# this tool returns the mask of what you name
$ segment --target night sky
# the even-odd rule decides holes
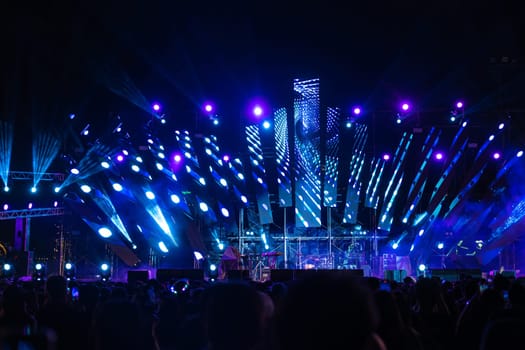
[[[215,101],[220,115],[231,125],[238,125],[246,103],[255,96],[264,97],[272,108],[292,105],[292,79],[320,77],[322,100],[325,105],[338,106],[347,114],[353,104],[362,104],[368,110],[394,110],[401,99],[408,98],[422,111],[449,108],[458,97],[465,99],[469,111],[490,118],[495,114],[524,109],[524,70],[525,44],[523,13],[517,1],[441,1],[436,4],[414,1],[328,2],[245,1],[233,2],[190,1],[98,1],[82,2],[50,1],[24,5],[2,4],[0,25],[3,49],[0,58],[2,76],[0,114],[3,120],[16,120],[17,135],[26,135],[29,128],[59,127],[70,113],[75,113],[81,120],[106,129],[108,117],[119,114],[130,124],[142,125],[150,116],[147,110],[153,100],[161,102],[170,124],[178,128],[193,126],[193,117],[206,99]],[[522,114],[517,113],[512,118],[521,119]]]

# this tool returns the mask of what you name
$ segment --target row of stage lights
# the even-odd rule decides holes
[[[47,269],[44,263],[36,262],[33,267],[32,280],[36,282],[42,282],[46,280],[47,274]],[[102,262],[99,266],[98,277],[100,281],[108,281],[111,277],[111,268],[110,264],[106,262]],[[66,262],[63,267],[63,275],[67,281],[71,281],[77,278],[75,265],[71,262]],[[5,279],[9,279],[14,278],[18,271],[14,271],[16,270],[14,265],[8,262],[5,262],[2,267],[2,277]]]
[[[410,114],[413,108],[409,102],[403,102],[400,106],[398,111],[395,116],[395,120],[396,124],[401,124]],[[454,108],[450,111],[449,116],[449,122],[455,122],[464,118],[464,104],[462,101],[458,101],[454,106]],[[345,125],[347,128],[351,128],[353,124],[363,113],[362,107],[358,106],[354,106],[351,110],[351,115],[346,121]]]

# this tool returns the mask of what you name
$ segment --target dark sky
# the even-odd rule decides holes
[[[264,96],[273,108],[290,105],[292,78],[320,77],[323,102],[347,110],[356,102],[371,110],[394,109],[401,98],[411,98],[420,110],[445,109],[459,97],[464,98],[473,112],[489,109],[523,109],[524,60],[525,55],[524,14],[517,1],[468,1],[428,2],[414,1],[289,1],[72,1],[30,2],[34,5],[2,4],[0,27],[2,51],[0,58],[2,78],[1,119],[16,119],[26,129],[30,123],[47,126],[58,125],[71,111],[87,119],[104,121],[110,113],[121,113],[141,123],[148,116],[137,107],[147,108],[154,99],[162,102],[166,114],[176,123],[184,124],[205,99],[215,100],[222,115],[232,123],[237,122],[247,101],[254,96]]]

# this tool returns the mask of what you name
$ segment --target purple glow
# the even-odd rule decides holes
[[[175,162],[180,162],[182,159],[181,155],[179,154],[177,154],[173,157]]]
[[[215,109],[215,108],[213,103],[208,101],[209,102],[205,102],[202,108],[207,113],[212,113]]]
[[[261,106],[259,105],[255,105],[253,108],[252,112],[254,116],[258,117],[262,116],[263,112],[263,110]]]
[[[116,159],[117,159],[118,162],[122,162],[124,160],[124,156],[122,155],[118,155]]]
[[[501,155],[499,152],[494,152],[493,155],[493,159],[500,159]]]
[[[224,155],[223,158],[224,163],[225,162],[229,162],[230,158],[229,155]]]
[[[154,103],[152,106],[153,110],[157,112],[159,111],[161,107],[160,106],[158,103]]]
[[[361,113],[361,108],[359,107],[354,107],[353,112],[354,115],[360,115]]]
[[[403,111],[408,111],[410,107],[408,103],[403,103],[401,107]]]
[[[384,158],[382,159],[386,161],[390,160],[390,155],[388,154],[384,154],[382,158]]]
[[[459,101],[456,103],[456,107],[459,109],[463,108],[463,102]]]
[[[439,152],[435,154],[435,159],[440,160],[444,159],[443,158],[443,153]]]
[[[210,104],[206,104],[208,105],[204,105],[206,106],[204,107],[206,112],[210,112],[214,109],[213,108]]]

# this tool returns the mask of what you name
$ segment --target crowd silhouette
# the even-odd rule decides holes
[[[525,284],[522,279],[498,274],[485,279],[465,275],[456,281],[448,281],[435,277],[407,277],[401,282],[383,280],[373,277],[348,276],[320,270],[315,273],[296,280],[284,281],[221,280],[215,281],[180,279],[161,282],[155,279],[130,283],[69,281],[57,275],[40,282],[4,280],[0,286],[0,349],[71,349],[92,350],[115,349],[172,350],[290,350],[329,349],[392,350],[490,350],[506,348],[520,348],[525,342]]]

